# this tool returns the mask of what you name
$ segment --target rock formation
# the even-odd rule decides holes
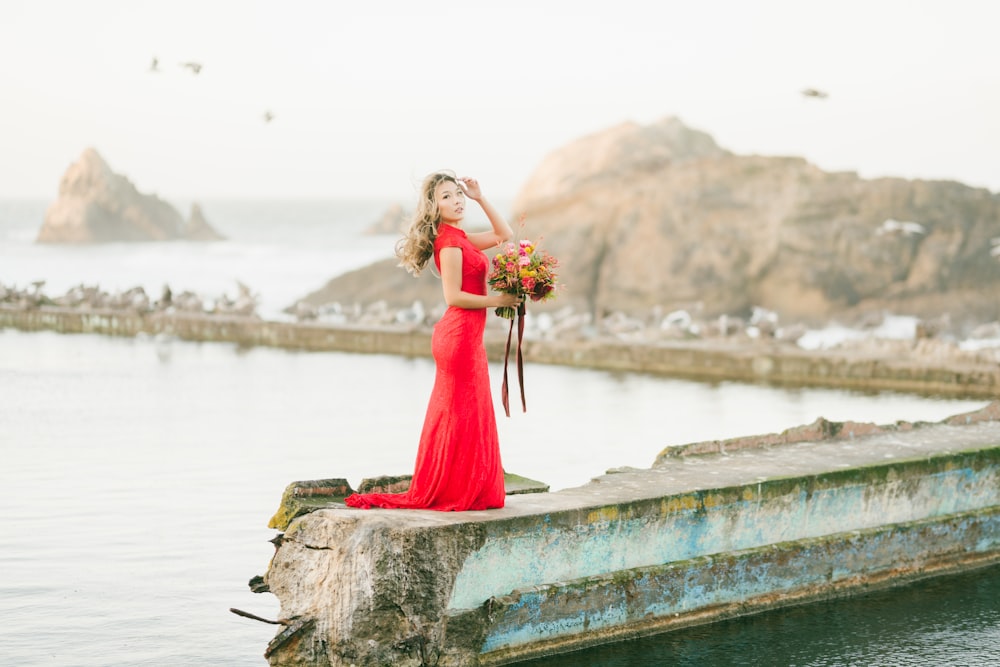
[[[175,208],[155,195],[142,195],[126,177],[114,173],[95,149],[89,148],[84,151],[79,160],[68,168],[60,183],[58,199],[47,210],[44,222],[37,239],[41,243],[97,243],[123,241],[198,240],[216,240],[224,238],[210,227],[196,204],[192,209],[191,219],[186,223]]]
[[[211,241],[222,240],[225,238],[211,227],[205,218],[199,204],[194,203],[191,208],[191,212],[188,220],[184,226],[183,234],[183,238],[190,240],[203,241]]]
[[[552,153],[540,164],[516,198],[512,218],[525,217],[524,237],[543,237],[542,246],[560,259],[563,292],[551,306],[532,304],[533,309],[571,305],[599,317],[614,310],[630,313],[695,309],[705,315],[729,313],[746,316],[756,305],[779,313],[782,318],[811,322],[857,317],[884,310],[926,318],[949,313],[953,322],[973,324],[1000,319],[1000,257],[990,253],[1000,240],[1000,195],[954,182],[885,178],[866,180],[851,172],[828,173],[800,158],[735,155],[717,146],[711,137],[669,118],[647,127],[629,123],[578,140]],[[347,299],[384,299],[401,306],[420,298],[431,304],[441,300],[434,282],[412,281],[389,260],[338,278],[307,298],[319,303]]]
[[[408,224],[409,213],[399,203],[395,203],[386,209],[382,216],[365,230],[367,234],[400,234],[404,233]]]

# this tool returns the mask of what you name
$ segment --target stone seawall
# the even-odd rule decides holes
[[[806,351],[788,344],[761,342],[743,344],[706,340],[638,344],[606,340],[541,341],[526,340],[523,349],[526,361],[607,370],[645,372],[698,380],[754,382],[799,386],[815,386],[876,391],[886,390],[967,397],[1000,397],[1000,365],[945,359],[924,359],[846,350]],[[253,317],[174,313],[137,313],[115,310],[80,310],[69,308],[43,307],[26,310],[0,305],[0,328],[10,327],[28,331],[49,330],[65,333],[92,333],[124,336],[167,335],[190,341],[226,342],[244,346],[266,346],[313,351],[334,351],[422,356],[430,356],[430,331],[425,328],[356,328],[304,323],[268,321]],[[503,359],[504,336],[488,331],[487,348],[491,360]]]
[[[697,445],[661,455],[652,468],[605,475],[580,488],[510,497],[502,510],[458,513],[400,510],[319,509],[294,520],[280,538],[262,584],[280,600],[283,628],[265,652],[273,666],[492,666],[801,602],[837,596],[923,577],[1000,562],[1000,402],[981,410],[936,424],[899,424],[875,429],[846,424],[825,429],[831,436],[808,441],[770,436],[744,440],[733,454]],[[854,429],[874,435],[850,437]]]

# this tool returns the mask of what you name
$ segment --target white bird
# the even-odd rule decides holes
[[[185,63],[181,63],[180,66],[186,68],[190,69],[194,75],[199,75],[203,65],[197,62],[187,62]]]
[[[397,311],[395,318],[397,323],[406,324],[422,324],[426,318],[426,312],[422,303],[416,299],[410,308]]]
[[[685,310],[676,310],[667,314],[662,320],[660,326],[661,330],[676,328],[687,329],[691,326],[692,320],[690,313]]]
[[[919,223],[908,221],[898,221],[890,218],[884,221],[876,231],[878,235],[893,233],[899,232],[906,236],[926,233],[925,227]]]

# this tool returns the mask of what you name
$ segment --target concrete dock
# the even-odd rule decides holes
[[[980,411],[933,423],[879,425],[821,421],[782,433],[687,445],[664,450],[649,469],[616,471],[575,489],[509,497],[505,509],[462,513],[402,510],[317,509],[294,519],[275,540],[277,549],[260,586],[280,599],[282,627],[265,652],[274,666],[421,665],[460,666],[496,665],[715,620],[1000,562],[1000,401]]]

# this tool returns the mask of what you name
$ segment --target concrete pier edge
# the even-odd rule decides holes
[[[282,604],[282,614],[304,625],[301,632],[268,649],[273,666],[421,665],[456,666],[499,665],[794,604],[845,595],[1000,562],[1000,405],[995,402],[984,409],[938,422],[869,430],[856,438],[841,426],[825,428],[816,440],[758,437],[755,445],[729,452],[694,447],[674,456],[659,456],[650,469],[609,473],[580,488],[508,498],[507,508],[485,512],[447,513],[408,511],[321,509],[293,520],[281,539],[264,580]]]

